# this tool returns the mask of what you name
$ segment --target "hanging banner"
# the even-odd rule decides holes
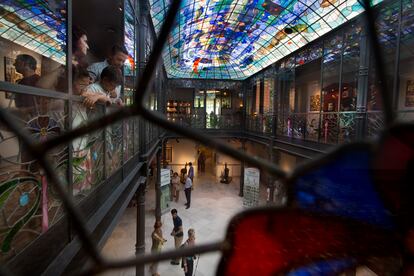
[[[161,209],[161,213],[165,213],[169,211],[170,205],[170,169],[161,169],[160,176],[161,196],[161,200],[160,205]]]
[[[251,207],[258,206],[259,202],[259,189],[260,177],[260,173],[259,169],[255,168],[245,168],[244,171],[244,191],[243,206],[246,207]]]

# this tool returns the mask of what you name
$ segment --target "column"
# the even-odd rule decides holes
[[[365,135],[366,121],[367,102],[368,86],[368,73],[370,52],[369,48],[369,43],[365,27],[361,33],[360,40],[360,58],[358,74],[358,84],[357,103],[356,112],[357,110],[356,119],[356,136],[357,140],[363,139]]]
[[[246,111],[247,105],[247,97],[248,95],[246,85],[247,87],[247,81],[245,81],[242,83],[242,87],[243,103],[242,115],[241,122],[241,129],[244,131],[248,130],[246,128],[247,113]],[[243,171],[244,173],[244,169],[243,167]]]
[[[156,156],[157,163],[157,167],[156,186],[156,203],[155,216],[156,220],[161,221],[161,182],[160,184],[161,178],[160,176],[161,172],[161,158],[162,148],[158,149]]]
[[[239,196],[242,197],[244,196],[244,170],[245,164],[244,160],[241,160],[240,180],[240,183]],[[246,150],[245,145],[245,141],[243,138],[241,141],[242,145],[241,149],[244,153]]]
[[[273,175],[269,173],[268,178],[269,197],[268,205],[269,204],[273,204],[274,200],[274,192],[275,188],[274,181],[274,177]],[[273,161],[275,160],[273,150],[274,145],[274,141],[275,137],[272,136],[270,141],[269,144],[269,160],[272,164],[276,163]]]
[[[140,183],[140,184],[136,193],[137,201],[137,207],[136,228],[136,256],[141,255],[145,253],[145,194],[146,182]],[[145,265],[136,265],[136,276],[145,276]]]

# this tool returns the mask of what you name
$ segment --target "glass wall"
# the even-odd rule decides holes
[[[274,98],[276,109],[276,131],[277,135],[332,144],[350,142],[358,138],[376,136],[384,126],[380,93],[380,88],[393,95],[393,105],[398,114],[399,119],[409,121],[414,120],[414,73],[413,69],[414,55],[414,12],[413,3],[407,0],[402,0],[380,5],[375,11],[376,25],[384,65],[385,79],[379,78],[370,42],[365,33],[363,20],[358,18],[335,31],[323,39],[301,49],[275,65],[278,69],[274,77],[276,81]],[[264,82],[263,104],[267,102],[269,81],[265,78],[255,81],[252,91],[254,95],[248,102],[248,111],[255,111],[261,104],[257,104],[259,83]],[[364,131],[357,134],[357,112],[364,112]],[[266,129],[264,120],[252,129]]]
[[[404,0],[402,7],[402,15],[400,37],[399,70],[398,80],[397,107],[399,113],[398,115],[401,120],[408,121],[414,121],[414,6],[412,2]]]
[[[384,125],[383,115],[381,111],[382,107],[382,102],[379,88],[385,89],[383,90],[388,93],[393,93],[394,89],[394,79],[395,70],[397,65],[396,58],[398,43],[398,27],[400,5],[400,1],[395,2],[384,6],[376,15],[376,20],[375,24],[377,29],[378,37],[380,42],[382,61],[384,65],[383,70],[385,74],[385,79],[380,79],[377,71],[376,64],[371,51],[371,56],[369,70],[368,90],[367,99],[368,99],[367,106],[367,131],[369,136],[373,136],[377,135]]]

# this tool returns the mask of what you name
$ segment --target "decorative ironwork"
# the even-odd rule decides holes
[[[367,128],[367,134],[366,132],[367,137],[378,137],[385,125],[384,116],[385,115],[381,112],[367,112],[366,114]]]
[[[169,79],[168,82],[168,86],[171,88],[184,88],[207,89],[229,89],[237,91],[241,91],[243,83],[242,81],[220,80],[208,80],[210,81],[191,79]]]
[[[339,113],[339,133],[338,142],[342,144],[342,143],[346,143],[351,142],[356,140],[356,121],[357,113],[355,112],[341,112],[343,113]]]

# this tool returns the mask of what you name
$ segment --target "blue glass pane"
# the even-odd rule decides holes
[[[287,274],[289,276],[311,276],[316,275],[321,276],[336,275],[351,267],[355,266],[356,261],[352,259],[345,259],[343,260],[335,260],[323,261],[317,262],[305,267],[298,268],[292,271]]]
[[[311,172],[307,173],[299,178],[294,185],[294,201],[299,208],[315,212],[341,216],[359,220],[371,224],[379,225],[385,228],[392,228],[393,224],[390,216],[382,203],[374,186],[372,176],[370,171],[372,158],[371,153],[367,150],[349,150],[339,155],[336,159]]]

